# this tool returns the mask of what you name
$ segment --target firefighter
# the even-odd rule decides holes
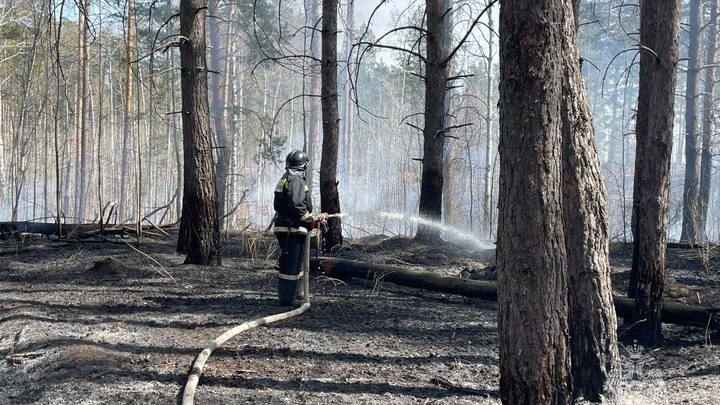
[[[317,219],[312,216],[312,208],[311,194],[305,180],[309,160],[307,154],[301,150],[290,151],[286,158],[286,171],[277,183],[274,193],[274,208],[277,213],[273,230],[282,249],[278,265],[278,297],[281,305],[290,306],[296,298],[302,300],[302,275],[300,271],[302,261],[304,240],[309,231],[315,228],[318,222],[328,220],[328,213],[322,213]]]

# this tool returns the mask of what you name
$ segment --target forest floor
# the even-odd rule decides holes
[[[203,267],[183,264],[184,257],[174,253],[175,238],[145,240],[137,249],[130,239],[109,241],[3,240],[0,246],[0,404],[170,404],[178,402],[195,356],[215,337],[241,323],[284,311],[275,300],[276,277],[273,268],[278,249],[272,237],[255,236],[224,241],[222,266]],[[314,274],[311,287],[312,307],[300,316],[243,332],[215,350],[205,366],[195,397],[197,404],[498,404],[497,303],[391,285],[334,279]],[[658,349],[639,351],[644,367],[631,378],[621,375],[619,403],[716,404],[720,383],[720,350],[707,339],[705,329],[665,325],[666,342]],[[355,241],[336,255],[374,263],[410,266],[457,276],[493,279],[494,250],[475,250],[446,242],[425,246],[409,239],[373,237]],[[720,252],[669,249],[667,298],[692,304],[720,307]],[[622,244],[612,248],[613,277],[617,294],[624,292],[632,249]],[[619,331],[624,344],[629,346],[622,324]],[[628,351],[622,350],[624,361],[632,360]]]

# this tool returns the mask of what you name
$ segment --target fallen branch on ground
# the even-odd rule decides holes
[[[497,287],[494,283],[440,275],[427,271],[410,269],[401,267],[360,262],[326,257],[311,260],[311,269],[320,269],[324,274],[336,277],[352,277],[375,281],[390,282],[399,285],[493,301],[497,301]],[[688,305],[670,301],[665,301],[663,305],[662,322],[666,323],[720,330],[720,308],[711,308]],[[617,317],[626,317],[631,316],[636,302],[632,299],[619,296],[613,296]]]
[[[92,224],[62,224],[62,234],[60,234],[57,223],[25,222],[0,222],[0,234],[7,236],[17,236],[23,234],[36,234],[46,236],[60,236],[65,237],[70,236],[80,239],[84,238],[97,237],[102,233],[103,236],[135,236],[137,232],[134,225],[128,226],[124,225]],[[168,225],[166,226],[153,224],[152,226],[143,226],[142,231],[144,236],[155,236],[159,237],[164,236],[151,230],[159,230],[168,235],[163,229],[169,228],[175,225]]]

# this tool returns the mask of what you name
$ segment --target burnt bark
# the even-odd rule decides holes
[[[446,71],[447,67],[444,59],[444,15],[443,0],[426,0],[427,29],[426,42],[425,75],[425,90],[422,167],[421,184],[419,203],[419,214],[422,218],[435,222],[440,222],[442,213],[443,174],[445,127],[445,96],[447,81]],[[438,238],[441,232],[440,227],[420,224],[415,239],[422,240],[432,240]]]
[[[496,284],[489,282],[456,277],[444,276],[428,271],[411,269],[395,266],[361,262],[327,257],[321,257],[317,259],[311,259],[311,268],[320,270],[325,274],[335,277],[353,277],[367,280],[371,283],[384,282],[391,282],[398,285],[475,298],[493,301],[498,301]]]
[[[500,169],[498,238],[497,244],[500,383],[500,395],[504,404],[564,404],[572,401],[572,384],[568,327],[567,264],[563,223],[561,175],[562,125],[560,120],[564,69],[562,32],[558,28],[563,22],[563,3],[553,0],[506,0],[500,6]]]
[[[337,22],[338,4],[337,0],[326,0],[321,3],[323,8],[322,25],[322,61],[321,72],[322,86],[321,93],[323,137],[320,172],[321,211],[331,213],[340,213],[340,203],[337,178],[337,169],[339,138],[339,122],[337,72]],[[342,230],[340,217],[333,217],[328,220],[328,230],[324,233],[323,246],[326,252],[342,244]]]
[[[206,265],[220,262],[219,251],[219,234],[217,212],[217,195],[215,185],[215,174],[210,133],[205,25],[208,0],[182,0],[180,4],[180,32],[183,38],[180,42],[184,163],[183,204],[177,249],[179,253],[186,253],[185,263]]]
[[[688,62],[685,101],[685,171],[683,197],[683,212],[681,238],[681,242],[695,243],[698,239],[698,209],[699,187],[699,156],[697,124],[697,109],[698,101],[697,86],[699,71],[700,59],[699,46],[700,48],[701,0],[689,0],[689,16],[688,33],[689,37],[688,54]]]
[[[458,215],[460,211],[456,206],[456,195],[460,185],[460,180],[459,169],[453,166],[458,162],[454,159],[458,155],[459,150],[450,137],[445,137],[444,141],[443,162],[443,169],[442,212],[443,222],[447,225],[453,227],[458,224]],[[452,50],[453,22],[453,0],[443,0],[443,9],[445,13],[445,20],[443,24],[443,59],[447,58]],[[449,127],[453,125],[453,116],[451,112],[453,101],[454,87],[458,84],[448,80],[444,96],[444,108],[445,126]],[[449,60],[446,67],[446,73],[447,77],[453,77],[455,74],[453,65]]]
[[[609,242],[607,197],[595,141],[591,115],[581,72],[576,33],[578,7],[565,8],[563,52],[564,73],[563,84],[564,101],[562,105],[562,183],[565,241],[568,269],[569,301],[569,319],[574,395],[593,401],[599,401],[611,372],[619,357],[617,345],[617,321],[613,304],[609,259]]]
[[[636,153],[633,210],[633,230],[634,242],[633,261],[628,296],[635,299],[636,305],[632,318],[634,336],[645,345],[651,346],[660,342],[662,338],[660,317],[665,276],[665,259],[670,161],[672,149],[672,132],[674,113],[674,95],[678,57],[678,42],[680,11],[680,0],[667,1],[645,1],[641,3],[640,34],[641,47],[638,107],[636,119]]]

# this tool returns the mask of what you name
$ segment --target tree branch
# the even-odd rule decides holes
[[[495,4],[499,0],[491,0],[483,9],[473,22],[469,28],[466,32],[464,36],[456,46],[441,63],[441,66],[445,66],[451,61],[454,56],[464,44],[467,40],[471,34],[471,33],[480,21],[480,18]]]
[[[427,59],[422,55],[420,53],[403,48],[395,46],[390,45],[378,44],[373,42],[361,41],[352,46],[362,45],[366,45],[368,50],[375,47],[375,48],[388,49],[404,52],[409,54],[418,58],[424,63]]]

